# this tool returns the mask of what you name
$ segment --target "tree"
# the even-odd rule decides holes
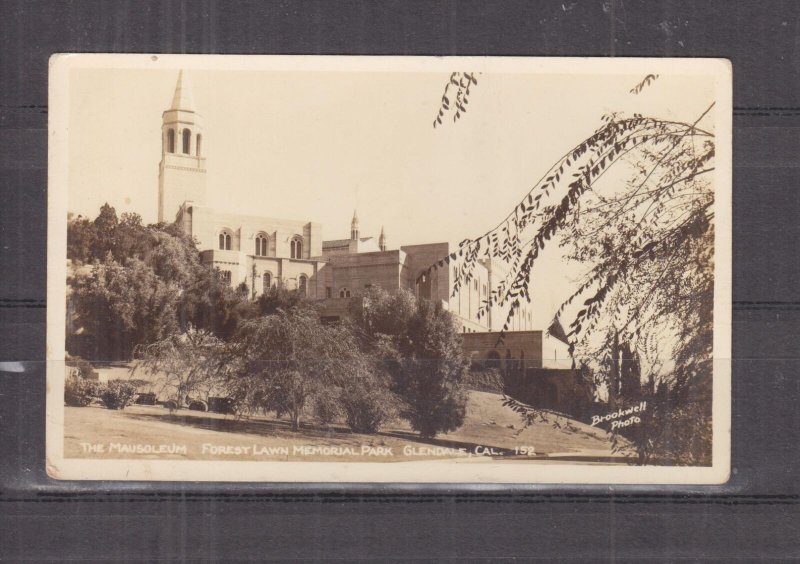
[[[208,330],[223,340],[231,341],[234,337],[243,322],[254,317],[258,313],[255,304],[247,299],[247,295],[235,290],[219,275],[219,271],[204,267],[186,289],[186,295],[183,301],[186,319],[196,327]]]
[[[112,254],[117,262],[126,266],[128,260],[133,258],[144,259],[153,244],[152,238],[152,232],[143,225],[141,217],[135,213],[123,213],[118,222],[113,230],[112,241],[113,245],[111,249]]]
[[[369,434],[377,432],[384,423],[393,418],[399,410],[400,400],[391,390],[391,378],[384,366],[382,358],[361,350],[348,325],[338,325],[348,345],[347,370],[342,372],[338,378],[328,384],[324,393],[315,397],[315,414],[322,422],[329,423],[342,418],[353,432]]]
[[[236,339],[236,355],[239,359],[235,371],[228,380],[229,394],[246,409],[275,411],[280,416],[288,414],[294,430],[299,430],[304,408],[334,386],[340,386],[351,376],[354,354],[358,351],[345,327],[322,324],[316,312],[308,307],[296,307],[289,310],[279,310],[274,314],[249,320],[243,323]]]
[[[129,267],[124,267],[115,262],[110,254],[104,263],[95,265],[90,274],[76,276],[73,282],[73,292],[69,297],[75,312],[75,326],[82,328],[88,338],[88,343],[82,356],[95,359],[130,359],[136,345],[155,341],[178,330],[177,312],[178,288],[159,279],[147,265],[137,259],[130,260]]]
[[[442,308],[441,304],[422,299],[418,301],[407,289],[392,293],[379,288],[372,288],[364,293],[361,305],[354,306],[352,316],[365,348],[380,358],[391,377],[391,389],[402,401],[399,412],[422,437],[430,438],[441,432],[449,432],[461,426],[465,417],[467,396],[465,385],[469,363],[463,353],[460,337],[451,314]]]
[[[640,362],[636,351],[626,342],[620,343],[619,331],[615,329],[609,329],[605,342],[599,348],[603,355],[600,361],[599,384],[605,386],[609,405],[614,408],[624,403],[640,399],[642,379]]]
[[[116,243],[116,230],[119,222],[115,208],[106,203],[100,208],[99,216],[94,220],[95,240],[95,247],[91,250],[95,259],[102,260],[114,247]]]
[[[304,301],[304,297],[297,289],[287,289],[283,284],[272,287],[263,292],[256,300],[256,309],[259,315],[271,315],[276,313],[280,310],[289,310],[300,305]]]
[[[232,289],[210,268],[202,263],[195,241],[174,224],[142,225],[139,215],[124,213],[118,221],[115,209],[106,203],[95,221],[71,217],[68,226],[68,256],[76,261],[96,263],[91,275],[75,270],[69,282],[73,292],[67,297],[75,314],[68,332],[68,345],[71,352],[98,359],[129,359],[134,347],[161,339],[176,331],[185,332],[191,326],[207,330],[224,339],[231,339],[241,321],[256,315],[256,308],[246,295]]]
[[[90,220],[81,216],[74,217],[70,214],[68,218],[67,237],[67,258],[80,263],[85,263],[91,261],[96,243],[96,232],[94,228],[94,223]]]
[[[630,352],[651,336],[673,343],[672,352],[677,366],[650,393],[663,388],[672,401],[687,400],[687,390],[710,387],[713,310],[714,189],[709,176],[714,170],[715,145],[713,131],[699,126],[715,107],[712,101],[702,113],[687,121],[614,113],[604,115],[599,129],[569,150],[540,178],[506,218],[478,238],[462,241],[458,250],[433,268],[452,263],[456,266],[454,292],[471,280],[473,266],[483,258],[494,257],[509,264],[508,276],[500,279],[481,308],[482,315],[495,305],[508,308],[503,332],[535,286],[532,269],[546,249],[558,244],[567,252],[567,258],[585,267],[576,289],[555,312],[556,319],[568,319],[570,350],[579,361],[617,354],[633,356]],[[683,422],[695,426],[694,437],[710,436],[706,429],[710,418]],[[630,91],[636,96],[653,83],[658,76],[649,75]],[[608,328],[612,328],[616,345],[608,340]],[[624,344],[628,351],[612,350]],[[709,403],[699,411],[711,411]],[[679,407],[671,417],[683,412]],[[704,448],[710,453],[710,440]]]
[[[396,395],[391,392],[391,382],[385,370],[371,358],[354,349],[359,360],[354,361],[351,365],[354,369],[335,391],[338,392],[337,402],[344,413],[348,427],[354,432],[371,434],[377,432],[384,423],[393,418],[398,411],[399,401]]]
[[[140,373],[150,374],[153,383],[175,401],[178,407],[188,404],[189,400],[198,396],[206,397],[211,389],[223,382],[229,359],[225,343],[206,330],[199,330],[190,326],[186,332],[172,334],[161,340],[149,344],[136,346],[135,356],[139,361],[131,371],[131,376]]]

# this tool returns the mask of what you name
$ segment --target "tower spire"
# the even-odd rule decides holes
[[[357,210],[354,209],[353,217],[351,223],[351,240],[358,240],[360,235],[359,226],[359,222],[357,214]]]
[[[386,251],[387,249],[387,241],[383,225],[381,228],[381,232],[379,238],[379,245],[380,251]]]
[[[191,90],[191,85],[188,78],[182,69],[180,69],[170,110],[175,110],[194,111],[194,106]]]

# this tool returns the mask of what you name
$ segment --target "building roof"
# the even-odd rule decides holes
[[[342,239],[338,240],[333,240],[323,241],[322,245],[323,249],[336,248],[341,248],[348,247],[352,240],[350,239]],[[359,238],[359,242],[365,242],[370,241],[374,239],[374,237],[363,237]]]
[[[329,248],[348,247],[350,243],[351,239],[341,239],[339,240],[335,240],[323,241],[322,245],[324,249]]]

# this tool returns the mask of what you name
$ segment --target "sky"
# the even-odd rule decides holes
[[[390,246],[460,240],[481,235],[504,218],[555,160],[599,127],[604,112],[621,111],[692,122],[714,101],[715,81],[706,74],[660,71],[658,80],[636,97],[628,91],[645,76],[643,63],[619,63],[608,73],[609,63],[584,64],[580,73],[559,70],[556,63],[536,72],[482,69],[461,120],[432,127],[450,71],[440,65],[417,72],[410,65],[378,65],[379,71],[330,69],[294,70],[290,66],[262,70],[194,57],[188,65],[175,57],[154,65],[125,65],[126,58],[109,65],[70,68],[68,84],[68,209],[74,213],[94,218],[105,201],[121,212],[138,212],[146,223],[156,222],[162,112],[170,106],[179,70],[185,67],[196,109],[204,117],[203,147],[207,168],[207,204],[225,211],[322,223],[324,239],[348,238],[352,211],[357,208],[362,236],[377,235],[384,226]],[[713,127],[713,111],[704,125]]]
[[[229,211],[322,222],[324,239],[347,237],[353,209],[358,209],[362,233],[377,235],[382,225],[395,245],[457,240],[480,234],[507,214],[542,173],[567,149],[591,133],[606,111],[623,110],[693,121],[713,99],[712,83],[706,79],[707,95],[681,96],[685,89],[702,87],[703,80],[660,76],[657,96],[632,96],[628,91],[642,76],[481,74],[471,93],[468,111],[458,122],[432,128],[448,73],[259,72],[188,69],[196,110],[205,117],[204,150],[208,172],[208,204]],[[161,156],[161,114],[170,104],[178,74],[177,70],[75,69],[71,77],[69,209],[93,217],[106,200],[120,211],[136,211],[149,223],[157,219],[158,164]]]

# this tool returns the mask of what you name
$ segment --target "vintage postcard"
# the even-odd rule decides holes
[[[63,54],[50,59],[47,472],[56,479],[300,482],[722,484],[730,468],[731,228],[731,66],[722,59],[662,59],[92,55]]]

